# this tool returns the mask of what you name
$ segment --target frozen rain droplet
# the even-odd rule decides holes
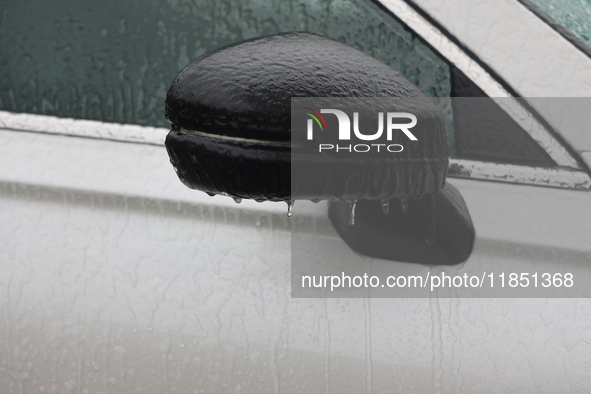
[[[294,201],[288,201],[287,204],[288,209],[287,210],[287,217],[291,217],[292,215],[292,208],[294,204]]]
[[[321,201],[320,199],[312,199],[311,201],[316,204],[317,203]]]
[[[217,194],[213,193],[207,192],[205,193],[211,197],[215,196]]]
[[[382,211],[384,215],[388,215],[389,213],[389,200],[384,199],[384,200],[381,201],[382,209]]]
[[[242,198],[237,197],[233,197],[234,201],[238,204],[240,204],[242,202]]]
[[[351,225],[351,226],[355,224],[355,211],[357,200],[352,200],[354,201],[348,201],[350,210],[349,217],[349,225]]]
[[[408,200],[406,199],[401,199],[401,208],[403,213],[406,213],[408,210]]]

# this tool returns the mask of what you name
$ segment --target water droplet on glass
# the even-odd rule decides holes
[[[207,192],[205,193],[211,197],[215,196],[217,194],[213,193]]]
[[[288,209],[287,210],[287,217],[291,217],[292,215],[292,208],[294,204],[294,201],[288,201],[287,204]]]
[[[233,197],[233,198],[235,202],[235,203],[240,204],[242,202],[242,198],[237,197]]]
[[[355,224],[355,211],[357,200],[352,200],[354,201],[348,201],[350,210],[349,217],[349,225],[351,225],[351,226]]]
[[[406,213],[408,210],[408,200],[406,199],[402,199],[400,200],[401,204],[401,208],[403,213]]]
[[[382,210],[382,211],[384,215],[388,215],[389,213],[389,200],[383,199],[385,200],[381,200]]]

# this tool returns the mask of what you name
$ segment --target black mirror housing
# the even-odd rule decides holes
[[[290,205],[295,199],[330,200],[329,215],[339,234],[352,249],[363,254],[386,259],[427,264],[456,264],[469,256],[474,240],[474,230],[466,207],[458,191],[445,183],[448,161],[445,128],[442,113],[420,90],[392,68],[350,46],[318,35],[299,32],[265,37],[249,40],[207,53],[191,62],[177,75],[168,92],[165,105],[165,115],[172,126],[165,143],[170,159],[180,180],[187,186],[211,194],[228,195],[238,201],[246,197],[258,201],[285,201]],[[414,112],[421,120],[414,131],[419,137],[409,149],[397,155],[376,155],[366,160],[353,155],[339,157],[337,161],[330,155],[300,153],[298,142],[294,143],[294,120],[291,101],[293,97],[320,98],[379,98],[376,105],[387,112],[393,107],[391,98],[397,98],[401,109],[393,112]],[[394,203],[398,199],[409,206],[406,213]],[[388,216],[382,213],[383,204],[393,206]],[[363,108],[373,112],[377,106],[368,104]]]
[[[470,255],[474,244],[475,232],[467,207],[458,190],[447,183],[443,190],[436,194],[406,201],[390,200],[388,215],[384,214],[381,204],[377,201],[359,200],[356,205],[355,224],[349,225],[350,206],[345,202],[329,202],[329,217],[338,233],[351,249],[361,254],[382,259],[431,265],[454,265],[466,260]]]

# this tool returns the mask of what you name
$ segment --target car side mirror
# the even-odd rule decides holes
[[[214,195],[219,194],[231,196],[238,202],[245,198],[260,201],[285,201],[290,206],[296,199],[329,200],[329,216],[338,233],[353,250],[373,257],[426,264],[456,264],[466,259],[472,250],[474,231],[466,206],[458,191],[445,183],[448,162],[446,137],[443,118],[437,107],[417,88],[393,69],[356,49],[328,38],[306,33],[287,33],[243,42],[204,54],[187,65],[173,81],[166,98],[165,115],[172,128],[166,140],[167,151],[180,180],[187,186]],[[367,98],[361,111],[375,110],[376,103],[385,110],[395,107],[396,114],[413,113],[419,121],[413,127],[414,139],[402,153],[395,155],[326,154],[311,147],[316,140],[303,141],[308,122],[293,123],[292,98]],[[335,138],[336,134],[321,134],[320,143]],[[395,141],[407,138],[401,132],[394,136],[387,136]]]

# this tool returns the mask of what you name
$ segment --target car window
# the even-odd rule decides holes
[[[451,102],[450,97],[482,97],[486,95],[457,68],[380,5],[370,0],[337,0],[330,2],[275,0],[232,0],[225,2],[213,2],[208,0],[126,1],[79,2],[74,0],[29,0],[2,2],[0,32],[0,110],[162,127],[168,126],[163,116],[163,102],[170,83],[181,68],[191,60],[210,50],[245,39],[289,31],[307,31],[327,36],[358,48],[400,72],[436,102],[445,117],[450,157],[535,166],[553,166],[554,162],[527,133],[499,108],[491,103],[490,112],[495,119],[503,118],[504,122],[491,132],[490,127],[482,127],[469,116],[470,110]]]

